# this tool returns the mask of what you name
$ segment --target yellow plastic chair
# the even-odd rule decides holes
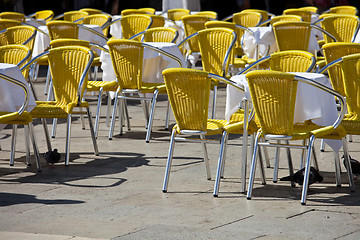
[[[119,99],[120,127],[120,134],[122,134],[123,120],[123,112],[124,100],[129,99],[133,99],[143,101],[150,101],[151,105],[150,114],[147,120],[147,127],[146,142],[150,141],[153,120],[156,102],[158,94],[166,93],[165,87],[164,83],[147,83],[142,81],[143,61],[143,55],[144,47],[146,44],[136,41],[124,39],[109,39],[108,44],[111,58],[119,86],[116,93],[109,134],[109,139],[111,140],[113,135],[117,105]],[[178,58],[168,53],[167,56],[179,62],[181,62]],[[142,97],[140,96],[145,93],[153,93],[153,97],[148,97],[146,96]],[[150,48],[156,51],[160,51],[156,48]],[[160,52],[161,53],[166,54],[166,52]]]
[[[301,7],[297,9],[313,12],[311,13],[317,13],[318,12],[318,8],[315,6],[304,6],[306,7]]]
[[[134,9],[125,9],[121,11],[121,16],[126,16],[136,14],[136,15],[143,14],[147,14],[149,15],[153,13],[150,13],[146,10]]]
[[[67,38],[78,39],[79,35],[79,28],[77,24],[73,22],[65,21],[53,20],[55,21],[51,21],[46,24],[49,31],[49,34],[50,40],[53,40],[61,38]]]
[[[25,22],[25,15],[23,13],[13,12],[1,12],[0,15],[0,19],[9,19],[18,21],[23,22]]]
[[[122,34],[122,35],[124,39],[128,39],[133,36],[140,32],[144,31],[150,27],[152,23],[152,19],[150,15],[138,14],[130,14],[132,15],[127,15],[121,18]],[[141,39],[137,39],[135,40],[139,40]]]
[[[359,21],[358,17],[350,15],[342,15],[338,14],[336,15],[332,15],[324,17],[321,22],[321,27],[335,37],[337,42],[353,42],[355,33],[357,33],[357,30],[359,26]],[[325,44],[326,43],[334,42],[334,40],[327,35],[324,35]]]
[[[217,13],[213,11],[202,11],[192,14],[194,15],[198,15],[208,17],[215,20],[216,18],[217,20]]]
[[[77,24],[82,24],[83,22],[83,18],[89,15],[87,12],[81,11],[67,11],[69,12],[65,12],[63,18],[65,21],[74,22],[79,23]]]
[[[89,70],[94,57],[92,51],[85,47],[79,46],[66,46],[64,47],[53,48],[43,54],[48,54],[49,65],[52,78],[55,100],[53,101],[36,101],[37,105],[31,112],[32,118],[58,118],[67,119],[66,142],[66,147],[65,166],[69,165],[70,157],[70,146],[71,124],[73,114],[87,114],[89,122],[90,131],[93,143],[95,155],[99,154],[98,148],[94,132],[91,114],[88,102],[82,101],[84,92],[87,86],[87,79]],[[30,62],[25,65],[24,68],[28,67],[28,66],[38,59],[34,57]],[[82,111],[84,107],[87,111]]]
[[[24,66],[31,58],[31,52],[30,48],[24,45],[19,45],[14,44],[10,45],[0,46],[0,62],[2,63],[6,63],[18,65],[20,67]],[[27,69],[22,72],[26,80],[28,78],[29,74],[29,70]]]
[[[335,6],[337,7],[333,7],[329,9],[329,13],[342,14],[356,15],[358,11],[356,7],[352,6]]]
[[[145,8],[141,8],[137,9],[140,11],[144,11],[148,14],[150,14],[154,15],[156,11],[154,8],[146,7]]]
[[[43,21],[47,22],[52,20],[54,16],[54,12],[51,10],[40,10],[42,11],[37,11],[36,13],[29,15],[29,17],[33,17],[37,20],[45,20]]]
[[[287,9],[283,11],[283,14],[286,15],[296,15],[300,16],[303,20],[305,22],[306,22],[310,23],[311,21],[312,12],[307,10],[296,9],[292,8],[293,9]]]
[[[9,19],[0,19],[0,31],[1,31],[10,27],[16,26],[20,26],[22,22],[20,21]]]
[[[185,37],[187,38],[201,30],[205,29],[205,23],[211,20],[210,19],[210,18],[206,16],[196,15],[186,15],[181,18],[184,27]],[[197,61],[201,59],[200,57],[201,57],[199,53],[200,51],[197,38],[195,37],[187,41],[188,45],[188,50],[186,53],[186,62],[191,54],[194,58],[194,65],[195,65]]]
[[[281,15],[279,16],[275,16],[271,18],[270,23],[272,25],[277,22],[301,22],[302,20],[302,18],[300,16],[296,15]]]
[[[88,8],[81,8],[83,9],[79,9],[81,10],[79,11],[86,12],[90,15],[95,15],[104,13],[102,11],[98,9]]]
[[[7,28],[6,30],[0,33],[0,45],[5,46],[3,45],[15,44],[19,44],[26,45],[31,51],[33,48],[36,34],[36,30],[34,27],[21,25],[22,26],[16,26]]]
[[[189,9],[177,8],[175,9],[170,9],[167,11],[167,15],[170,20],[176,21],[180,21],[183,16],[190,15],[190,11]]]
[[[157,15],[150,15],[152,19],[152,24],[151,22],[150,28],[160,27],[164,27],[165,23],[165,18],[163,16]]]
[[[178,37],[178,32],[175,28],[167,27],[158,27],[156,28],[152,28],[148,29],[141,33],[143,36],[142,41],[147,42],[164,42],[175,43]]]
[[[210,28],[208,29],[200,30],[198,33],[198,41],[201,57],[203,70],[213,74],[225,77],[227,76],[230,60],[231,55],[236,41],[236,34],[234,31],[227,28]],[[213,80],[212,84],[213,96],[213,100],[211,117],[215,118],[216,106],[217,90],[218,82]]]
[[[107,24],[111,22],[111,16],[104,14],[92,14],[85,17],[84,16],[83,24],[88,24],[97,25],[101,27],[104,34],[104,36],[108,36],[109,28],[110,27],[105,27]]]
[[[262,15],[262,19],[260,24],[259,22],[259,26],[264,26],[270,21],[268,21],[270,16],[268,12],[264,10],[254,9],[247,9],[240,11],[244,13],[249,12],[256,12],[261,14]]]
[[[300,50],[307,51],[308,49],[309,42],[311,31],[310,23],[306,22],[278,22],[273,24],[273,29],[277,45],[279,51],[292,50]]]
[[[258,65],[268,62],[269,68],[270,70],[286,72],[311,72],[316,65],[316,59],[313,54],[306,51],[296,50],[289,50],[285,51],[281,51],[273,53],[270,55],[262,58],[250,65],[238,74],[244,74],[248,72],[254,68]]]
[[[0,80],[13,84],[15,88],[20,87],[24,92],[24,100],[22,104],[17,111],[13,112],[0,112],[0,124],[9,124],[13,125],[11,146],[10,161],[10,166],[14,166],[15,152],[15,146],[17,129],[17,125],[24,125],[25,136],[26,154],[26,161],[28,166],[32,165],[31,164],[30,159],[29,135],[32,141],[34,151],[35,159],[38,171],[41,171],[39,151],[37,145],[35,137],[34,130],[32,122],[33,120],[30,114],[26,110],[28,103],[28,87],[23,83],[15,79],[5,75],[0,74]],[[2,56],[2,53],[0,53],[0,56]]]
[[[348,171],[349,183],[352,192],[354,189],[353,180],[347,146],[345,129],[340,124],[343,118],[345,111],[344,107],[345,101],[343,97],[337,92],[322,85],[306,79],[297,77],[295,75],[281,72],[266,70],[251,71],[246,75],[255,112],[260,124],[261,129],[257,132],[255,140],[254,152],[252,158],[248,189],[247,195],[247,199],[251,199],[253,186],[255,175],[255,170],[259,146],[274,147],[279,147],[279,144],[272,145],[270,140],[283,140],[288,141],[309,139],[309,144],[306,146],[292,145],[288,142],[286,147],[304,149],[307,151],[307,155],[301,199],[301,204],[305,205],[306,201],[309,184],[309,174],[311,163],[311,155],[315,138],[320,138],[341,139],[344,147],[344,154]],[[294,114],[297,86],[299,81],[304,82],[327,92],[337,97],[341,102],[341,111],[339,116],[333,124],[328,126],[320,126],[309,121],[294,124]],[[269,140],[267,143],[259,142],[260,137]],[[335,172],[338,180],[339,172],[337,167]],[[264,177],[263,184],[266,182]]]
[[[206,167],[207,179],[210,180],[211,178],[209,162],[205,143],[216,142],[218,141],[206,139],[206,136],[222,134],[224,132],[221,143],[218,166],[216,179],[214,189],[214,196],[217,196],[219,187],[220,175],[223,168],[223,164],[222,160],[227,141],[228,133],[225,131],[233,132],[237,131],[243,133],[242,131],[244,126],[243,122],[239,122],[234,125],[227,124],[226,120],[214,119],[208,119],[208,108],[211,83],[211,79],[216,79],[232,85],[230,81],[217,75],[203,71],[192,69],[181,68],[165,69],[163,74],[169,98],[177,124],[173,127],[169,149],[162,191],[167,193],[174,148],[176,141],[185,141],[202,143],[202,147],[204,152],[204,160]],[[243,137],[245,147],[247,144],[247,137]],[[242,181],[246,181],[243,177]]]

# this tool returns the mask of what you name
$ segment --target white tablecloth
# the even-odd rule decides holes
[[[155,51],[145,47],[144,50],[143,75],[143,82],[158,83],[164,82],[162,75],[162,71],[167,68],[180,67],[178,63],[174,60],[159,53]],[[110,54],[102,51],[100,57],[101,64],[101,68],[103,71],[103,81],[112,81],[116,79],[116,77],[111,60]],[[185,62],[184,58],[179,49],[174,43],[152,42],[145,43],[158,48],[176,56],[182,61],[184,67],[185,66]]]
[[[32,56],[34,57],[42,53],[48,48],[50,44],[50,40],[49,36],[42,33],[38,31],[35,38],[34,46],[33,50],[33,54]],[[96,43],[102,46],[106,45],[106,40],[103,38],[95,34],[90,31],[83,28],[79,27],[79,39],[81,40],[85,40],[94,43]],[[85,24],[84,26],[92,29],[100,33],[100,34],[104,34],[103,33],[101,29],[98,25],[93,25]],[[38,28],[48,34],[49,32],[46,26],[41,26]],[[100,54],[101,50],[96,48],[92,49],[99,54]]]
[[[0,111],[4,111],[11,112],[17,111],[22,105],[24,101],[24,92],[22,88],[6,81],[0,79]],[[28,86],[28,84],[25,79],[18,66],[12,64],[0,63],[0,73],[9,76],[18,80],[24,83]],[[27,111],[30,112],[36,105],[36,103],[32,91],[28,87],[29,104],[28,102]],[[1,124],[0,123],[0,131],[7,125]]]
[[[254,34],[252,34],[246,30],[243,36],[244,51],[249,58],[256,59],[255,49],[258,44],[259,46],[259,56],[265,56],[268,47],[270,47],[269,55],[270,54],[278,50],[275,37],[271,26],[266,27],[250,27]],[[313,53],[316,50],[320,50],[318,43],[316,38],[314,29],[312,29],[309,41],[308,51]]]
[[[330,125],[335,121],[338,116],[338,113],[334,96],[308,84],[299,82],[297,89],[297,96],[295,106],[294,122],[302,122],[306,120],[311,120],[316,124],[323,126]],[[236,75],[230,78],[244,87],[245,93],[238,90],[228,85],[227,89],[227,93],[225,114],[225,118],[229,120],[231,115],[237,111],[238,107],[244,97],[251,102],[251,98],[249,89],[245,75]],[[332,88],[331,84],[323,74],[311,73],[294,73],[297,75],[311,79],[328,87]],[[342,145],[341,141],[327,139],[326,142],[334,151],[338,152]]]

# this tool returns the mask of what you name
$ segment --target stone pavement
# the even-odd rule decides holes
[[[356,180],[356,192],[350,193],[344,168],[342,176],[343,187],[336,187],[335,182],[333,154],[328,146],[325,152],[319,152],[320,140],[316,141],[315,145],[321,174],[324,178],[324,182],[311,185],[306,206],[300,204],[301,187],[292,188],[288,182],[272,183],[273,167],[266,169],[267,185],[261,185],[258,172],[254,187],[252,200],[246,200],[246,196],[239,192],[240,187],[241,139],[239,135],[230,136],[225,171],[225,177],[222,181],[218,198],[213,198],[212,193],[219,148],[218,144],[208,145],[213,180],[207,181],[201,148],[198,144],[176,143],[172,170],[167,194],[161,191],[170,137],[170,132],[163,129],[167,102],[161,97],[156,110],[152,139],[150,143],[145,143],[145,123],[141,105],[135,102],[129,102],[132,129],[119,136],[117,127],[113,140],[108,140],[108,128],[105,123],[105,116],[101,119],[98,141],[100,152],[99,156],[94,156],[91,140],[87,124],[85,131],[81,129],[80,118],[73,117],[71,145],[71,161],[68,167],[64,167],[64,158],[52,167],[47,166],[42,155],[42,172],[37,172],[35,162],[28,168],[25,163],[24,129],[19,128],[17,142],[15,166],[9,167],[11,129],[7,128],[0,132],[0,216],[0,239],[43,239],[50,240],[117,239],[250,239],[360,239],[360,183]],[[57,148],[64,157],[65,145],[65,121],[59,121],[56,136],[52,141],[53,148]],[[39,120],[35,120],[36,137],[41,154],[47,151],[42,127]],[[349,146],[353,158],[360,160],[360,138],[355,136]],[[224,113],[225,88],[219,88],[218,114],[219,119]],[[285,151],[281,151],[279,178],[288,174]],[[299,168],[299,151],[293,150],[292,154],[295,171]],[[40,80],[36,85],[38,95],[42,97],[44,83]],[[96,102],[95,97],[90,97],[92,113],[95,113]],[[269,149],[270,160],[273,166],[274,151]],[[103,117],[106,111],[103,105],[102,112]]]

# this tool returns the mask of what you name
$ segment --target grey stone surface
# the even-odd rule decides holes
[[[19,128],[17,142],[15,166],[9,167],[10,141],[11,129],[7,128],[0,132],[0,217],[0,239],[141,239],[345,239],[358,239],[360,232],[360,184],[357,180],[355,193],[350,193],[344,166],[342,177],[343,187],[336,187],[335,182],[333,154],[328,146],[323,153],[319,151],[320,141],[316,141],[316,150],[321,172],[325,182],[311,185],[306,206],[300,204],[301,187],[292,188],[288,182],[272,183],[273,168],[266,168],[267,185],[261,185],[258,171],[256,177],[252,200],[246,200],[246,196],[240,193],[241,139],[239,135],[230,136],[225,171],[225,177],[221,182],[219,197],[214,199],[212,193],[219,149],[219,144],[208,145],[212,179],[207,181],[201,148],[198,144],[176,143],[168,193],[161,193],[170,136],[170,132],[163,129],[167,102],[161,96],[155,116],[153,138],[150,143],[145,143],[145,121],[140,103],[129,102],[129,110],[131,118],[131,131],[125,130],[123,136],[118,135],[118,125],[113,140],[108,140],[108,129],[105,124],[105,116],[101,120],[98,140],[100,155],[94,156],[88,125],[82,131],[79,117],[74,117],[72,129],[70,166],[64,167],[64,158],[52,167],[47,166],[42,156],[42,172],[37,173],[34,158],[32,166],[27,167],[25,163],[24,129]],[[56,138],[52,139],[52,144],[64,157],[65,145],[65,121],[61,120],[58,124]],[[47,151],[42,127],[39,120],[35,120],[36,137],[41,154]],[[360,160],[360,138],[355,136],[349,146],[353,158]],[[220,119],[224,114],[225,88],[219,88],[218,115]],[[279,178],[288,174],[285,151],[281,151]],[[292,154],[295,170],[299,168],[300,152],[293,150]],[[36,85],[37,94],[42,98],[44,83],[40,80]],[[95,97],[90,97],[91,110],[94,115],[96,104]],[[273,166],[274,150],[269,148],[270,161]],[[103,106],[101,115],[105,115],[107,107]]]

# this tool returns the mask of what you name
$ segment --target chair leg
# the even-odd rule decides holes
[[[319,167],[316,154],[315,149],[313,149],[312,153],[313,157],[314,166],[318,171],[319,169]],[[312,146],[314,147],[314,145]]]
[[[286,148],[288,162],[289,174],[289,175],[293,175],[294,174],[292,160],[290,148]],[[295,187],[295,182],[291,181],[291,186],[294,187]],[[286,140],[286,144],[289,145],[289,140]]]
[[[155,108],[158,94],[158,90],[157,88],[154,92],[154,93],[151,104],[150,116],[149,118],[147,131],[146,138],[146,143],[149,143],[151,135],[152,128],[155,111]]]
[[[141,103],[143,108],[144,114],[146,121],[146,128],[149,126],[147,125],[149,121],[149,115],[147,102],[144,100],[142,100]]]
[[[98,131],[99,125],[100,114],[102,99],[102,94],[103,88],[100,88],[99,93],[97,108],[95,120],[95,136],[97,139],[98,135]]]
[[[264,157],[266,162],[266,167],[269,168],[271,167],[269,158],[268,151],[267,147],[262,147],[264,153]],[[265,140],[261,138],[261,141],[264,142]]]
[[[119,123],[120,121],[119,126],[119,134],[121,135],[123,134],[124,118],[124,99],[120,98],[118,103],[119,105]]]
[[[97,144],[96,137],[94,131],[94,127],[93,125],[91,113],[89,107],[87,107],[86,110],[87,110],[87,114],[89,122],[89,126],[92,139],[94,148],[94,152],[97,157],[99,154],[98,146]]]
[[[52,151],[51,143],[49,134],[47,126],[46,119],[42,118],[41,120],[44,130],[45,137],[47,145],[48,151]]]
[[[309,175],[311,163],[311,151],[313,150],[313,146],[315,138],[316,137],[312,135],[310,138],[310,139],[307,150],[307,157],[305,166],[305,170],[303,183],[301,199],[301,203],[302,205],[306,205],[306,201],[309,184]]]
[[[106,127],[109,127],[110,126],[109,115],[111,107],[111,97],[109,92],[108,91],[107,96],[108,100],[107,105],[106,122]]]
[[[266,185],[266,180],[265,171],[264,167],[262,153],[260,148],[259,151],[258,155],[260,168],[261,174],[261,183],[262,185]]]
[[[35,158],[36,163],[38,171],[39,173],[41,170],[40,159],[39,152],[37,144],[35,137],[35,133],[34,128],[32,123],[29,123],[30,136],[32,141],[33,147]]]
[[[47,75],[45,85],[44,95],[47,95],[48,94],[48,90],[50,82],[51,75],[49,66],[48,68]]]
[[[216,109],[217,93],[217,86],[214,86],[213,93],[213,98],[212,111],[211,118],[214,119],[215,117]]]
[[[273,177],[273,182],[276,183],[277,183],[278,173],[279,164],[280,148],[278,147],[276,147],[275,152],[274,170]],[[278,144],[279,144],[282,142],[278,140],[277,143]]]
[[[340,161],[339,154],[337,152],[333,151],[334,158],[335,172],[336,185],[337,187],[341,187],[341,180],[340,165]]]
[[[68,166],[69,165],[70,151],[70,145],[71,129],[71,114],[68,114],[67,120],[67,124],[66,139],[66,151],[65,162],[65,166]]]
[[[306,152],[305,154],[305,149],[303,149],[302,152],[300,164],[300,168],[301,170],[304,166],[304,162],[305,156]],[[306,140],[303,140],[302,143],[304,147],[306,144]]]
[[[349,142],[353,142],[352,135],[348,135],[348,140]]]
[[[321,139],[321,142],[320,151],[323,152],[325,151],[325,143],[324,139]]]
[[[110,127],[109,132],[109,140],[113,140],[112,139],[114,128],[116,117],[116,111],[118,99],[118,93],[116,93],[115,99],[114,101],[113,112],[112,114]]]
[[[210,168],[208,156],[206,144],[205,142],[201,142],[204,154],[204,160],[206,168],[207,178],[207,180],[211,180],[211,177]],[[200,135],[200,138],[204,140],[205,140],[205,136],[204,135]]]
[[[10,166],[14,166],[15,150],[16,142],[17,126],[16,124],[13,124],[12,129],[12,140],[11,145],[10,162]]]
[[[247,163],[247,157],[248,133],[249,132],[245,131],[243,133],[243,144],[242,155],[241,178],[241,186],[240,191],[241,193],[245,193],[246,189],[246,181]],[[246,116],[245,119],[247,119],[247,115],[244,116]]]
[[[165,130],[168,130],[169,129],[170,113],[171,109],[170,102],[168,99],[167,104],[166,116],[165,125]]]
[[[25,142],[26,150],[26,161],[28,166],[32,165],[31,164],[30,147],[29,131],[29,127],[28,125],[24,125]]]
[[[84,116],[82,115],[80,115],[81,125],[82,126],[82,130],[85,130],[85,123]],[[80,108],[80,111],[83,112],[83,108]]]
[[[262,132],[258,132],[255,139],[253,156],[252,157],[251,167],[250,172],[249,181],[247,195],[247,199],[250,200],[251,198],[254,181],[255,175],[257,158],[259,151],[259,145],[258,145],[261,133]]]
[[[54,118],[53,121],[52,128],[52,132],[51,137],[54,138],[56,137],[57,121],[57,118]]]
[[[172,161],[174,148],[175,144],[175,139],[174,139],[176,134],[176,130],[174,128],[172,132],[171,138],[168,155],[166,167],[164,179],[163,185],[162,192],[166,193],[167,192],[169,177],[170,177],[170,173]]]
[[[129,132],[131,130],[130,121],[128,110],[127,103],[126,99],[125,98],[123,102],[124,114],[126,115],[124,115],[127,121],[127,128]]]
[[[347,142],[346,138],[344,138],[342,139],[343,145],[344,155],[346,167],[347,170],[349,183],[350,191],[353,192],[355,191],[354,184],[354,180],[352,171],[351,167],[349,154]]]
[[[225,130],[222,135],[220,150],[219,156],[218,163],[215,180],[214,187],[213,196],[217,198],[218,194],[220,183],[221,174],[224,166],[223,162],[224,158],[224,154],[226,143],[228,138],[228,134]]]

